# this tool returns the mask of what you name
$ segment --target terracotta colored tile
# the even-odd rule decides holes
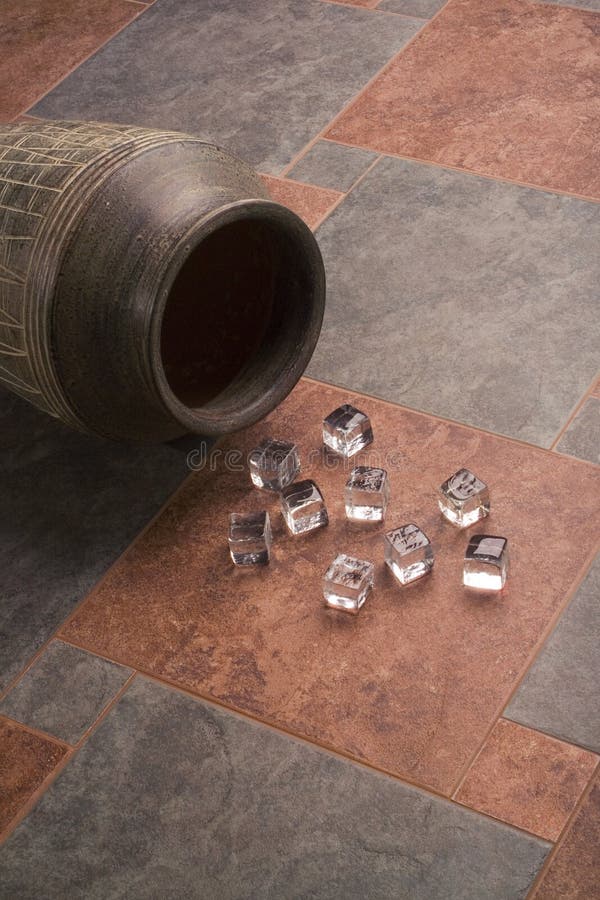
[[[600,95],[597,88],[600,77],[600,18],[593,12],[532,3],[521,0],[452,0],[337,121],[326,137],[381,151],[418,158],[485,174],[600,198]]]
[[[5,828],[65,755],[66,748],[31,733],[10,721],[0,718],[0,832]]]
[[[276,411],[261,424],[223,443],[212,468],[190,479],[176,499],[62,629],[62,637],[113,659],[155,674],[394,773],[450,793],[506,701],[538,640],[584,564],[600,525],[600,468],[419,413],[305,379]],[[377,441],[351,464],[368,462],[388,468],[393,493],[386,526],[417,521],[433,541],[437,556],[433,575],[407,588],[399,588],[383,564],[382,528],[357,527],[344,520],[343,489],[348,470],[325,462],[321,449],[321,419],[348,399],[370,414]],[[441,520],[434,496],[439,483],[466,464],[491,485],[493,514],[481,529],[509,537],[513,569],[504,592],[492,600],[462,588],[461,571],[467,535]],[[268,435],[291,436],[300,444],[304,477],[314,477],[323,490],[330,512],[330,526],[304,538],[286,535],[276,497],[256,493],[238,460]],[[332,558],[342,551],[376,562],[376,590],[357,618],[326,610],[322,601],[321,579]],[[275,537],[272,564],[259,572],[236,571],[229,560],[226,538],[229,511],[269,508]],[[222,456],[227,449],[240,451],[241,457]]]
[[[312,229],[319,224],[340,198],[342,194],[336,191],[305,184],[289,180],[264,175],[262,177],[273,199],[277,202],[288,207],[303,219]]]
[[[59,3],[48,3],[43,0],[6,0],[2,7],[3,25],[0,42],[0,121],[10,121],[19,113],[24,111],[119,29],[143,10],[144,6],[122,0],[97,0],[91,4],[85,0],[63,0]]]
[[[557,850],[538,886],[531,896],[537,900],[596,900],[600,900],[600,779],[598,776],[593,787],[576,816],[564,840]]]
[[[461,803],[532,832],[545,839],[556,841],[589,782],[599,761],[599,757],[590,752],[506,720],[501,719],[493,729],[484,747],[471,768],[456,797]]]

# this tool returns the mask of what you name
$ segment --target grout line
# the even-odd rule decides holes
[[[315,137],[304,146],[281,171],[279,177],[284,177],[333,126],[341,116],[345,114],[358,99],[363,96],[374,83],[413,42],[425,31],[429,24],[435,20],[442,10],[439,10],[433,18],[429,20],[423,20],[423,26],[404,44],[400,50],[396,53],[367,81],[363,87],[344,104],[341,109]]]
[[[497,711],[478,748],[471,756],[469,761],[463,770],[455,786],[451,792],[452,798],[456,794],[485,745],[498,721],[504,717],[504,713],[532,667],[541,653],[548,638],[555,628],[558,622],[569,605],[586,577],[600,547],[600,539],[588,555],[574,579],[562,602],[557,607],[528,656],[507,697]],[[527,727],[531,727],[520,723],[516,723]],[[562,743],[571,743],[566,740]]]
[[[108,36],[103,42],[98,45],[86,56],[82,58],[48,88],[36,98],[33,102],[16,114],[17,116],[21,115],[30,114],[27,112],[44,99],[47,95],[104,47],[114,38],[123,31],[133,22],[149,8],[152,4],[134,3],[139,7],[139,11],[133,15],[130,19],[115,31]],[[34,115],[33,118],[39,118]]]
[[[6,716],[1,717],[14,722],[26,731],[64,747],[67,751],[64,756],[38,787],[30,796],[0,833],[0,846],[5,842],[32,810],[77,753],[93,732],[106,717],[121,698],[138,673],[134,670],[121,687],[106,705],[92,724],[84,733],[75,745],[71,745],[54,736],[36,730]]]
[[[470,812],[551,844],[547,839],[519,826],[506,822],[479,810],[475,810],[457,802],[449,795],[425,783],[402,776],[354,755],[349,752],[327,743],[321,743],[301,733],[259,717],[251,712],[221,700],[210,694],[189,687],[143,668],[137,667],[134,674],[167,688],[187,696],[198,702],[203,703],[278,734],[297,741],[302,744],[327,754],[337,759],[349,762],[369,771],[391,779],[395,782],[417,789],[430,796],[465,809]],[[94,652],[68,638],[66,642],[79,649]],[[116,657],[102,657],[109,661],[128,665]]]
[[[595,377],[579,401],[576,403],[566,421],[560,429],[550,447],[551,450],[555,451],[558,444],[568,429],[577,417],[588,400],[594,396],[593,391],[598,381],[598,373]]]
[[[399,153],[359,143],[348,143],[337,138],[329,138],[324,135],[321,139],[336,143],[349,148],[356,148],[379,153],[383,156],[417,163],[433,167],[486,179],[490,181],[525,187],[530,189],[572,198],[596,204],[600,203],[600,197],[594,197],[534,183],[512,179],[506,176],[489,174],[464,167],[455,166],[451,164]]]
[[[301,379],[315,384],[338,389],[344,391],[353,396],[361,396],[392,407],[396,409],[405,410],[415,415],[426,417],[444,424],[451,424],[463,429],[469,430],[520,446],[530,451],[554,456],[555,452],[545,447],[525,441],[521,439],[489,430],[479,426],[473,425],[454,419],[412,407],[368,393],[359,389],[353,389],[343,384],[337,384],[333,382],[327,382],[304,374]],[[596,464],[576,457],[566,457],[575,464],[580,464],[597,469]]]
[[[4,699],[16,686],[22,678],[43,654],[52,641],[57,639],[66,642],[60,635],[61,630],[65,627],[76,614],[81,606],[98,590],[109,576],[113,568],[117,567],[129,552],[141,539],[160,517],[171,505],[187,483],[195,473],[190,472],[169,496],[156,512],[133,538],[99,578],[76,604],[66,618],[60,622],[51,634],[41,645],[25,665],[0,693],[0,701]]]
[[[508,716],[503,713],[497,721],[503,720],[517,725],[545,736],[551,739],[567,745],[597,757],[600,762],[600,751],[596,750],[577,741],[557,735],[541,727],[532,725],[522,721]]]
[[[600,761],[591,776],[587,785],[567,820],[560,834],[531,886],[527,895],[526,900],[533,900],[547,873],[561,849],[576,819],[592,791],[597,781],[597,775],[600,774]]]
[[[69,751],[73,750],[73,745],[62,739],[50,733],[26,724],[10,716],[3,712],[0,712],[0,720],[5,720],[17,726],[22,730],[44,740],[58,745]]]
[[[104,719],[105,719],[127,690],[138,674],[136,670],[134,669],[121,687],[108,702],[94,721],[86,730],[74,746],[75,751],[79,750]]]
[[[340,197],[322,217],[315,225],[312,229],[314,233],[344,201],[349,195],[363,180],[377,164],[381,158],[379,155],[353,183],[344,194],[343,192]]]

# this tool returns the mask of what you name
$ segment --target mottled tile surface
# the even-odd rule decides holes
[[[269,176],[263,176],[263,180],[273,200],[291,209],[298,215],[313,229],[318,226],[342,196],[339,192]]]
[[[449,0],[383,0],[377,5],[377,9],[400,14],[429,19],[439,11]]]
[[[597,372],[598,335],[590,323],[596,321],[600,272],[600,205],[407,161],[386,158],[378,163],[317,232],[328,276],[328,301],[322,335],[309,369],[312,376],[424,410],[549,447],[563,424]]]
[[[600,95],[596,87],[600,78],[600,19],[594,13],[515,0],[451,0],[440,14],[329,129],[327,137],[377,150],[463,168],[476,172],[600,198]]]
[[[600,753],[600,692],[597,687],[600,668],[600,558],[598,557],[577,592],[505,711],[506,717],[587,747]]]
[[[305,380],[266,422],[223,444],[215,472],[202,473],[185,485],[178,497],[92,594],[61,632],[67,639],[121,662],[161,676],[407,778],[450,792],[502,707],[547,624],[583,565],[600,525],[600,468]],[[402,590],[383,564],[383,527],[365,528],[348,523],[343,513],[343,487],[349,468],[326,464],[321,452],[321,418],[348,399],[372,417],[376,443],[352,462],[383,465],[390,473],[392,499],[388,512],[388,528],[414,520],[433,540],[437,558],[433,576]],[[491,486],[493,513],[483,530],[508,536],[512,550],[512,571],[506,589],[493,602],[461,587],[462,559],[468,535],[441,520],[435,497],[437,486],[462,465],[467,465]],[[290,437],[300,444],[303,477],[313,477],[322,488],[330,514],[330,526],[304,538],[286,535],[277,499],[255,492],[246,472],[232,470],[223,457],[228,448],[244,454],[266,436]],[[376,591],[356,619],[325,609],[320,582],[330,562],[341,551],[376,563]],[[259,572],[240,572],[231,565],[226,542],[228,512],[267,508],[272,516],[274,542],[272,564]]]
[[[301,182],[305,182],[344,192],[350,189],[355,182],[377,158],[377,154],[357,148],[349,147],[329,141],[319,141],[299,160],[287,176]]]
[[[12,820],[65,755],[66,748],[27,731],[16,724],[0,717],[0,832],[9,825]],[[3,883],[2,867],[0,864],[0,891]]]
[[[78,434],[6,392],[0,390],[0,597],[0,690],[4,690],[38,648],[47,639],[166,500],[188,472],[184,453],[167,446],[136,447],[100,441]]]
[[[313,0],[271,0],[266,4],[250,4],[243,0],[208,0],[200,5],[194,0],[159,0],[136,21],[35,107],[34,114],[54,118],[90,118],[185,130],[221,144],[261,170],[275,175],[290,161],[417,31],[422,21],[371,14],[366,10]],[[159,57],[147,49],[151,46],[161,47]]]
[[[59,3],[49,3],[44,0],[2,0],[2,29],[0,33],[0,121],[8,121],[27,108],[111,36],[141,11],[142,7],[124,0],[96,0],[91,4],[83,0],[63,0]]]
[[[595,11],[600,11],[600,0],[537,0],[546,4],[561,5]]]
[[[123,685],[131,673],[131,670],[72,647],[60,641],[53,641],[32,667],[0,703],[0,713],[36,729],[47,732],[71,744],[77,742]]]
[[[321,899],[409,897],[414,900],[467,900],[523,898],[548,851],[548,845],[443,801],[150,682],[136,680],[48,794],[0,851],[1,879],[8,896],[27,898],[144,898],[281,898],[316,897]]]
[[[556,449],[561,452],[596,463],[600,463],[600,398],[593,397],[588,399],[559,441]]]
[[[532,897],[536,900],[600,900],[600,854],[598,850],[600,846],[600,778],[596,777],[594,786],[575,818],[569,831]]]
[[[548,840],[556,841],[592,777],[600,758],[594,754],[508,721],[500,719],[495,726],[457,794],[455,799],[468,806],[532,832]]]

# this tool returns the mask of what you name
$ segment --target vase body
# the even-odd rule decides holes
[[[294,213],[268,199],[262,180],[246,165],[219,148],[188,135],[117,125],[61,122],[3,125],[0,155],[0,384],[75,428],[111,439],[153,442],[169,440],[190,432],[218,437],[259,421],[289,393],[309,362],[320,330],[326,295],[322,258],[312,233]]]

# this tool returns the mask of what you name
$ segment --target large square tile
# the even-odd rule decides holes
[[[367,10],[312,0],[272,0],[268,3],[251,4],[244,0],[158,0],[132,25],[61,84],[31,112],[42,117],[114,121],[187,131],[218,143],[266,173],[277,174],[293,158],[417,31],[422,21],[377,15]]]
[[[600,205],[408,161],[383,158],[317,231],[328,277],[328,302],[321,337],[308,371],[314,377],[548,447],[597,372],[598,339],[595,327],[600,276]]]
[[[451,0],[419,36],[340,117],[326,135],[332,139],[377,150],[468,169],[475,172],[600,198],[600,96],[597,87],[600,76],[600,20],[596,13],[518,0]]]
[[[61,631],[65,639],[134,668],[149,672],[403,777],[450,793],[514,688],[542,634],[563,603],[594,542],[600,518],[600,468],[306,380],[265,422],[224,443],[205,470],[187,482],[172,504],[112,570]],[[462,587],[462,560],[469,535],[441,519],[436,500],[437,487],[465,463],[491,486],[492,514],[480,530],[507,535],[512,547],[512,570],[505,590],[493,600]],[[323,491],[330,515],[330,526],[301,538],[287,534],[276,497],[256,492],[242,463],[250,450],[268,436],[293,439],[300,447],[303,478],[314,478]],[[403,590],[383,564],[383,531],[406,522],[417,522],[431,539],[437,556],[432,575]],[[332,559],[341,552],[375,563],[375,590],[357,618],[325,609],[321,580]],[[392,496],[385,525],[358,527],[345,519],[343,491],[349,467],[369,462],[389,470]],[[376,443],[345,466],[321,454],[321,418],[347,400],[371,416]],[[227,547],[228,513],[268,509],[272,518],[274,541],[271,564],[252,573],[233,567]]]
[[[549,849],[547,844],[443,801],[155,684],[137,679],[38,806],[0,851],[1,882],[6,895],[24,900],[147,898],[183,898],[277,900],[311,897],[321,900],[410,898],[414,900],[515,900],[523,898]]]

